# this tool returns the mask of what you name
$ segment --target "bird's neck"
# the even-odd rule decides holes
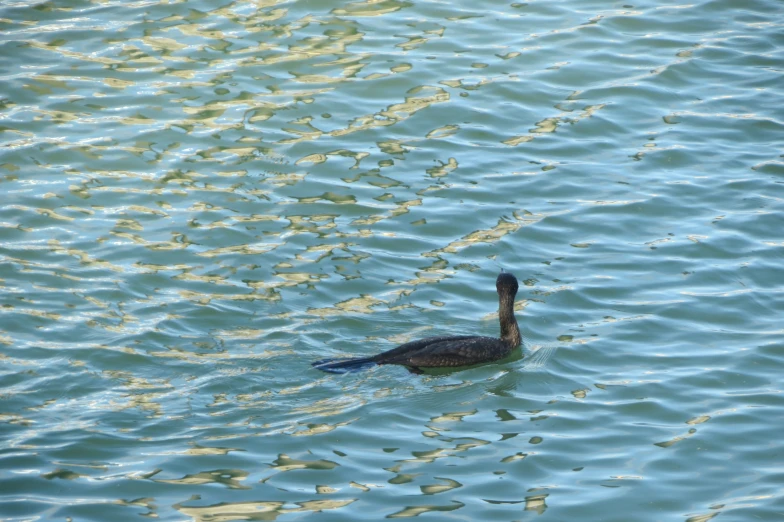
[[[521,336],[517,322],[514,313],[514,296],[507,296],[503,295],[499,297],[499,315],[501,335],[501,339],[513,347],[519,346],[521,342]]]

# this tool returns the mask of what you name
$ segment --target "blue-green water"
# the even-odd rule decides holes
[[[0,520],[25,520],[304,520],[337,521],[416,517],[426,520],[781,520],[784,515],[784,321],[784,13],[778,0],[633,3],[567,0],[512,3],[411,1],[324,2],[90,1],[19,2],[0,8]],[[309,367],[318,357],[368,355],[420,336],[455,333],[497,334],[495,277],[501,266],[522,280],[516,311],[528,343],[520,358],[461,371],[414,375],[394,366],[348,375],[327,375]]]

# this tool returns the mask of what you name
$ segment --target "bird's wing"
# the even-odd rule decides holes
[[[397,347],[382,353],[375,357],[378,362],[395,362],[410,355],[426,350],[430,347],[446,341],[456,341],[473,338],[475,336],[435,336],[421,339],[405,343]]]
[[[451,367],[471,365],[487,360],[487,351],[490,345],[494,348],[496,344],[502,342],[498,339],[486,337],[466,336],[464,337],[448,337],[435,340],[412,352],[401,354],[400,360],[395,360],[396,363],[417,367]]]

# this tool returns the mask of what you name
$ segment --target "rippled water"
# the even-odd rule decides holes
[[[723,520],[781,520],[784,516],[782,431],[784,354],[784,14],[777,0],[615,3],[571,0],[501,3],[371,0],[363,2],[17,1],[0,5],[0,518],[4,520],[276,520],[365,520],[413,517],[432,520]],[[412,375],[398,367],[382,367],[358,374],[327,375],[309,367],[319,357],[368,355],[421,336],[457,333],[497,334],[495,278],[500,266],[521,278],[516,311],[528,343],[520,358],[461,371]]]

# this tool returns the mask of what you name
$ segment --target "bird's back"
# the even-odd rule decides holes
[[[514,347],[508,346],[502,339],[480,336],[441,336],[426,338],[406,343],[379,355],[374,358],[378,364],[400,364],[412,367],[454,367],[471,365],[503,358],[511,352]]]

